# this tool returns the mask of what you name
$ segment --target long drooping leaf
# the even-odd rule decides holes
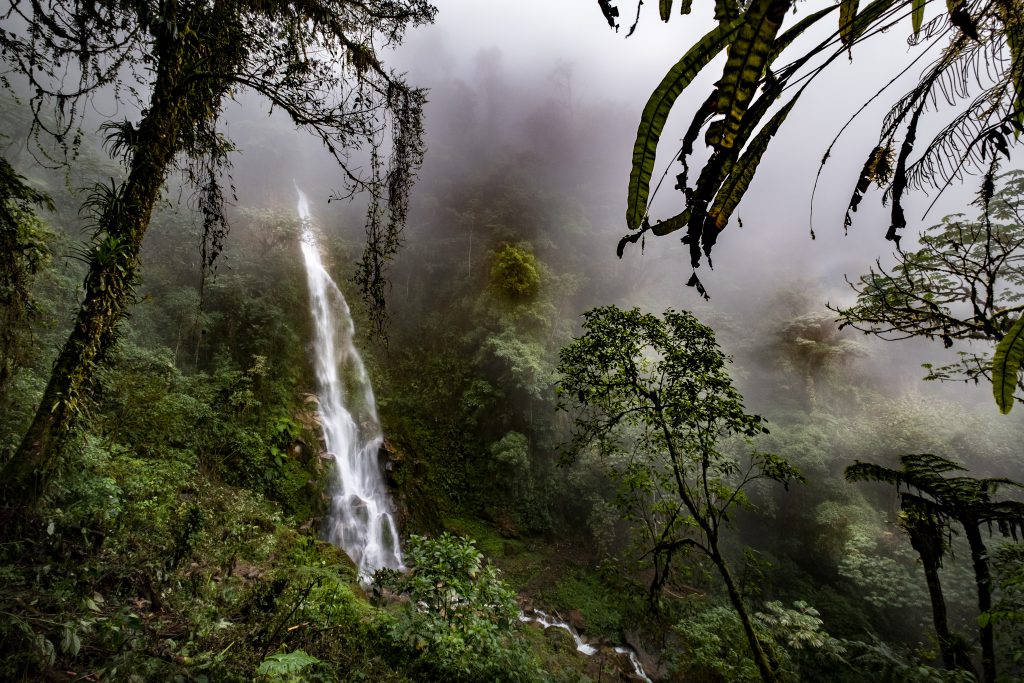
[[[632,232],[621,238],[617,246],[616,251],[618,258],[622,258],[626,244],[634,244],[642,239],[645,234],[649,231],[657,236],[663,236],[681,228],[686,226],[691,212],[687,209],[673,217],[653,224],[645,223],[641,230]]]
[[[610,27],[618,30],[617,20],[619,16],[619,11],[617,7],[613,6],[609,0],[598,0],[602,12]]]
[[[740,16],[740,8],[737,0],[715,0],[714,20],[720,24],[730,22]]]
[[[717,240],[718,232],[708,216],[706,209],[729,176],[740,152],[782,91],[782,83],[772,80],[764,92],[744,114],[734,147],[716,149],[702,169],[695,186],[688,196],[687,234],[682,241],[690,246],[691,264],[695,268],[699,265],[702,247],[705,256],[710,257],[710,253]],[[672,223],[671,230],[682,227]],[[683,218],[683,214],[675,218]]]
[[[873,181],[880,185],[888,181],[892,174],[892,152],[890,142],[878,145],[872,149],[864,163],[848,205],[844,221],[844,232],[852,226],[852,213],[856,212],[861,201]]]
[[[647,212],[647,204],[659,140],[670,110],[683,90],[711,60],[735,38],[742,20],[736,19],[709,32],[683,56],[681,60],[668,72],[647,102],[641,118],[634,147],[627,202],[626,225],[632,230],[639,229]]]
[[[671,16],[672,4],[673,4],[672,0],[659,0],[659,7],[661,20],[664,22],[668,22]]]
[[[995,351],[992,368],[993,393],[998,407],[1003,414],[1008,414],[1013,407],[1014,399],[1014,392],[1017,386],[1019,373],[1024,356],[1024,315],[1013,324],[1013,325],[997,346]]]
[[[1015,86],[1014,106],[1016,110],[1015,118],[1018,123],[1024,123],[1024,8],[1021,8],[1019,3],[1011,2],[1001,2],[998,6],[1011,59],[1010,68],[1011,79]]]
[[[728,175],[728,171],[738,155],[738,149],[716,149],[702,169],[695,188],[688,202],[689,215],[687,225],[687,233],[681,241],[689,246],[692,268],[698,268],[701,258],[701,244],[704,237],[704,229],[707,218],[706,209],[715,193]],[[705,252],[710,251],[710,247],[706,247]]]
[[[952,24],[957,27],[966,35],[976,41],[980,40],[976,24],[968,9],[968,2],[965,0],[947,0],[947,10]]]
[[[684,210],[684,211],[668,219],[653,224],[651,230],[654,235],[659,236],[663,236],[681,228],[686,226],[689,220],[690,210]]]
[[[912,23],[914,36],[915,40],[918,36],[923,22],[924,15],[924,11],[927,0],[913,0],[912,7]]]
[[[859,38],[892,8],[893,4],[898,4],[902,5],[905,0],[875,0],[856,15],[849,25],[851,40],[855,41]]]
[[[754,0],[743,16],[744,21],[729,50],[729,54],[718,88],[719,95],[718,111],[724,115],[724,125],[720,133],[709,137],[709,143],[721,148],[730,148],[734,145],[742,120],[763,75],[777,34],[791,4],[791,0]]]
[[[859,0],[842,0],[840,4],[839,29],[840,37],[843,45],[849,48],[852,44],[854,38],[853,33],[854,20],[856,16],[859,3]]]
[[[726,226],[731,215],[745,193],[772,138],[788,115],[798,99],[799,94],[788,102],[764,125],[738,160],[733,166],[728,178],[719,190],[708,214],[713,221],[716,229],[720,231]]]
[[[776,38],[773,44],[772,49],[766,61],[768,65],[772,64],[785,49],[809,27],[838,8],[838,5],[833,5],[817,11],[805,17],[784,32]]]
[[[895,242],[898,249],[901,236],[897,231],[906,227],[907,223],[902,203],[903,196],[907,183],[906,169],[907,161],[915,143],[919,120],[927,100],[922,99],[911,117],[904,140],[897,158],[897,163],[893,173],[893,180],[891,190],[891,224],[886,234],[886,239]]]

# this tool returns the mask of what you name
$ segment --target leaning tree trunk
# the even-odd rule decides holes
[[[85,293],[74,326],[55,363],[36,414],[17,451],[0,476],[4,504],[11,510],[26,509],[37,501],[58,465],[58,454],[75,421],[96,368],[115,340],[117,327],[132,300],[138,268],[141,243],[163,183],[180,144],[181,133],[187,124],[188,90],[183,85],[186,60],[182,56],[186,46],[183,42],[157,39],[159,69],[147,112],[140,123],[135,136],[128,177],[119,188],[110,188],[98,220],[96,241],[90,253],[90,268],[84,283]]]
[[[770,649],[766,649],[755,631],[745,604],[724,558],[718,550],[717,542],[710,538],[711,549],[710,558],[716,566],[720,573],[726,586],[730,601],[739,616],[761,678],[766,683],[776,683],[779,679],[779,664]]]
[[[980,524],[976,521],[965,518],[962,522],[970,549],[977,590],[979,613],[985,615],[992,609],[992,582],[988,559],[988,553],[981,536]],[[982,670],[985,683],[996,683],[996,668],[993,627],[990,619],[979,621],[979,638],[982,651]]]

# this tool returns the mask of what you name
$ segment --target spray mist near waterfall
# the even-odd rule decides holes
[[[308,280],[311,313],[314,321],[313,359],[317,377],[319,410],[326,449],[334,462],[330,492],[332,497],[330,516],[325,530],[327,540],[340,547],[350,556],[362,575],[366,576],[379,568],[402,568],[402,558],[394,514],[379,462],[378,453],[383,443],[372,387],[361,358],[353,343],[354,327],[347,301],[324,267],[317,242],[306,196],[297,188],[298,198],[297,212],[302,222],[301,244]]]

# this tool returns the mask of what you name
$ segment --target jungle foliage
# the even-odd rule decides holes
[[[752,657],[763,681],[779,680],[779,660],[757,633],[722,548],[722,537],[733,509],[748,502],[745,489],[764,478],[787,485],[801,476],[782,457],[754,450],[742,460],[723,450],[723,441],[735,436],[749,438],[767,431],[760,416],[747,414],[726,370],[726,358],[717,345],[712,331],[686,312],[667,311],[662,318],[607,306],[584,313],[584,334],[561,351],[559,392],[578,404],[571,453],[579,453],[593,445],[608,463],[608,470],[621,489],[617,502],[625,518],[636,522],[655,569],[650,598],[654,604],[672,569],[673,556],[697,551],[710,559],[725,584],[730,602],[739,615]]]
[[[788,283],[728,315],[705,306],[661,317],[628,309],[657,289],[658,268],[599,260],[608,202],[599,186],[559,186],[548,179],[594,165],[592,144],[609,122],[577,112],[565,136],[516,138],[479,170],[470,133],[484,129],[470,107],[459,107],[463,118],[437,146],[443,160],[421,181],[416,233],[394,268],[390,345],[373,341],[370,310],[353,301],[359,345],[377,394],[408,572],[378,576],[376,591],[361,584],[349,559],[318,539],[326,478],[305,344],[311,338],[290,187],[226,209],[233,227],[214,278],[196,253],[204,235],[204,214],[157,203],[144,246],[137,294],[61,462],[33,515],[3,529],[0,565],[0,679],[17,681],[56,679],[227,681],[635,681],[633,664],[611,645],[630,644],[653,679],[673,681],[759,681],[764,658],[778,680],[955,682],[976,679],[958,658],[949,669],[934,622],[928,573],[939,575],[949,632],[965,635],[956,652],[981,672],[988,648],[967,638],[991,625],[996,670],[1011,680],[1024,674],[1024,606],[1020,543],[980,527],[988,559],[991,604],[980,612],[976,566],[965,526],[945,516],[939,567],[919,551],[936,536],[902,505],[904,493],[929,496],[905,485],[847,483],[844,470],[857,461],[902,475],[906,453],[939,453],[972,469],[941,473],[995,503],[1018,500],[1015,486],[1000,482],[998,496],[982,485],[1018,476],[1020,427],[920,390],[887,355],[839,330],[814,298],[818,283]],[[35,314],[18,319],[6,392],[0,394],[0,449],[6,462],[18,447],[76,312],[85,265],[72,256],[93,243],[79,238],[78,202],[62,178],[21,158],[16,166],[29,187],[52,196],[53,209],[23,223],[50,251],[30,275]],[[584,392],[565,390],[560,399],[585,419],[628,398],[640,408],[564,461],[577,413],[559,412],[556,386],[576,380]],[[361,252],[362,222],[323,208],[325,261],[337,277]],[[572,625],[599,653],[585,658],[565,631],[518,623],[517,609],[541,608]],[[75,187],[119,174],[85,138],[76,167]],[[600,363],[621,368],[642,393],[594,381]],[[691,516],[673,473],[673,462],[687,475],[682,490],[699,514]],[[558,373],[561,348],[580,373]],[[663,580],[650,610],[656,556]],[[31,121],[13,119],[7,130],[26,130]],[[711,548],[712,529],[720,562],[697,547]]]

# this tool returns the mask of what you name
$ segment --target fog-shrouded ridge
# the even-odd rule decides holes
[[[296,187],[299,197],[297,211],[302,222],[301,247],[307,272],[312,316],[314,321],[313,357],[317,378],[320,419],[326,448],[335,463],[331,486],[332,503],[326,530],[327,540],[340,547],[349,555],[364,578],[379,568],[403,568],[402,557],[393,511],[378,459],[383,440],[376,409],[374,393],[362,360],[353,342],[354,326],[345,298],[323,265],[306,196]]]

